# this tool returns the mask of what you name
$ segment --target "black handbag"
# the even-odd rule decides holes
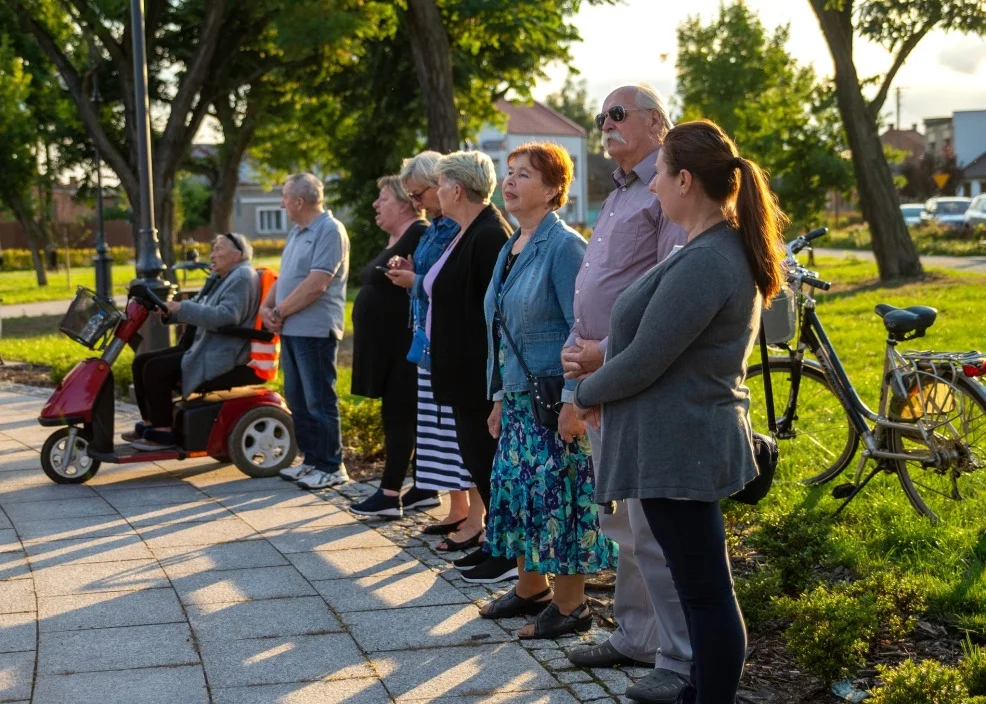
[[[753,432],[753,445],[756,463],[759,471],[757,476],[729,498],[745,504],[755,505],[768,494],[774,478],[779,457],[778,448],[774,436],[776,432],[776,421],[773,401],[768,352],[765,330],[762,323],[759,337],[762,361],[762,371],[768,423],[770,435]]]
[[[514,343],[505,323],[498,301],[494,298],[497,320],[497,328],[503,331],[505,338],[515,354],[528,381],[535,421],[541,426],[547,429],[557,431],[559,416],[562,404],[561,399],[565,380],[563,375],[535,377],[527,367],[519,350]]]

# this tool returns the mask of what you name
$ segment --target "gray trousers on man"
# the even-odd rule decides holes
[[[639,500],[629,499],[618,503],[615,514],[599,513],[600,527],[604,534],[620,545],[613,609],[618,630],[610,636],[610,644],[622,654],[643,661],[656,660],[656,666],[685,675],[690,673],[692,652],[686,621],[664,554],[648,525]],[[593,458],[600,457],[601,437],[600,432],[587,428]]]

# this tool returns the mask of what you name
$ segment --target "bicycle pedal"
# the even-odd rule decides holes
[[[834,487],[831,491],[832,498],[841,499],[847,498],[856,490],[856,485],[852,483],[845,483]]]

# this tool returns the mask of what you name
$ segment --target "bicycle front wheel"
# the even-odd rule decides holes
[[[839,399],[820,366],[813,362],[802,362],[797,398],[793,396],[792,376],[793,364],[789,358],[773,357],[769,360],[773,398],[778,430],[779,461],[778,476],[811,485],[827,482],[844,470],[852,460],[859,443],[859,437]],[[746,383],[750,391],[750,419],[754,430],[766,434],[768,430],[762,366],[756,364],[748,369]]]
[[[973,527],[980,528],[986,514],[986,392],[980,384],[962,376],[949,380],[921,370],[914,378],[919,381],[906,401],[896,401],[891,406],[891,419],[900,422],[915,422],[915,430],[890,430],[888,440],[893,452],[911,455],[913,459],[897,460],[897,473],[903,489],[914,508],[934,521],[945,521],[960,525],[967,522]],[[918,430],[918,423],[924,427],[925,435]]]

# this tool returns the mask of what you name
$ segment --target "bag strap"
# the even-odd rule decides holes
[[[536,379],[528,369],[519,350],[515,344],[507,328],[499,303],[499,296],[494,295],[494,302],[497,319],[497,328],[503,331],[507,340],[519,362],[524,373],[530,383],[535,383]]]
[[[768,423],[768,428],[772,435],[777,433],[776,420],[773,399],[769,360],[765,329],[762,320],[759,335],[759,341],[761,352],[761,362]]]

